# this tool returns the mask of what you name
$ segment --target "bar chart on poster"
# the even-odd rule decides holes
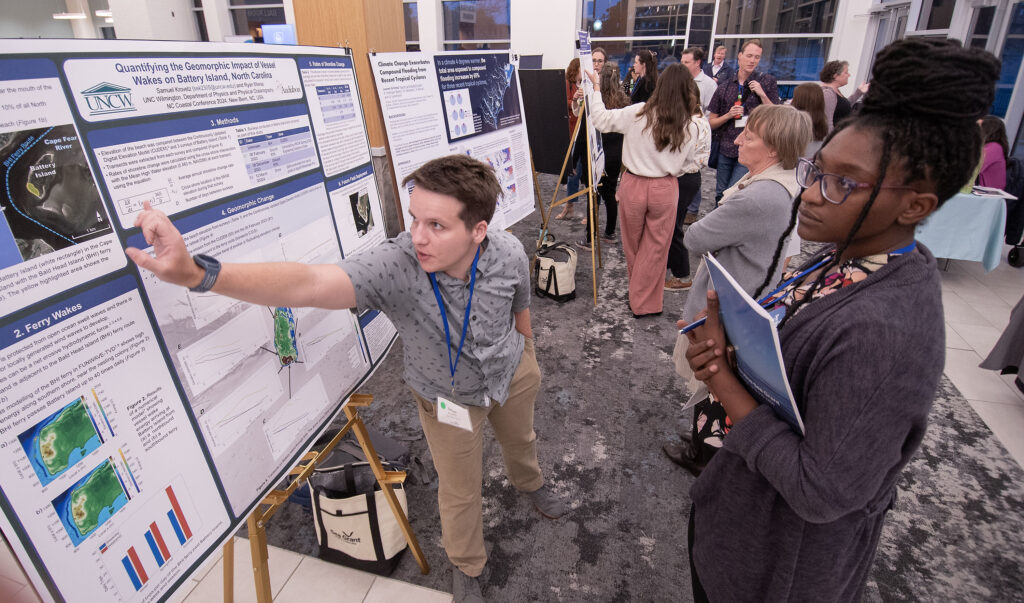
[[[250,304],[161,282],[125,259],[125,247],[154,251],[134,222],[147,204],[167,214],[192,253],[206,253],[226,262],[335,263],[386,238],[352,58],[336,49],[157,42],[0,40],[0,149],[0,353],[0,467],[0,527],[42,600],[151,602],[165,598],[244,522],[249,511],[276,485],[379,364],[398,336],[385,314]]]

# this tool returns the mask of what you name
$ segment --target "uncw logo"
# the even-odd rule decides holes
[[[104,82],[81,92],[87,104],[90,116],[126,112],[131,112],[137,110],[133,103],[130,88]]]

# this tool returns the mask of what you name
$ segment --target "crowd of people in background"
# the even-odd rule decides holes
[[[715,170],[715,209],[750,170],[740,158],[740,140],[755,109],[763,105],[789,104],[810,117],[810,138],[800,155],[812,161],[830,133],[845,119],[849,118],[870,88],[870,80],[857,85],[848,96],[851,74],[847,60],[826,61],[819,73],[819,81],[793,86],[790,99],[782,100],[776,78],[760,68],[764,50],[760,39],[743,41],[734,60],[729,60],[726,45],[717,46],[709,57],[701,47],[684,48],[677,61],[689,75],[684,86],[689,89],[673,93],[679,98],[695,99],[699,107],[695,117],[708,123],[711,134],[708,157],[687,160]],[[658,225],[664,222],[672,225],[670,238],[655,227],[656,257],[666,273],[661,291],[687,291],[693,284],[688,253],[701,247],[686,243],[687,229],[699,219],[702,200],[700,170],[680,164],[660,175],[676,175],[676,209],[645,213],[646,219]],[[594,87],[600,91],[601,108],[615,111],[649,103],[666,71],[658,72],[658,56],[644,48],[635,53],[624,76],[603,48],[594,48],[592,52]],[[579,58],[574,58],[566,70],[566,92],[570,133],[576,132],[565,180],[569,200],[555,219],[582,218],[580,223],[586,227],[590,208],[580,217],[576,203],[590,196],[575,196],[587,182],[583,77],[592,77],[581,70]],[[613,125],[603,116],[601,135],[606,160],[604,174],[594,175],[598,182],[595,197],[606,206],[602,240],[614,244],[616,227],[621,222],[619,213],[633,211],[631,204],[619,205],[620,181],[625,174],[637,175],[623,159],[623,125]],[[973,184],[1005,188],[1008,145],[1002,120],[991,115],[978,120],[985,145],[983,155],[966,190]],[[630,304],[637,318],[660,313],[662,294],[651,294],[650,303]],[[787,258],[799,252],[799,237],[793,232],[787,250]],[[591,229],[585,228],[584,236],[575,242],[580,248],[591,248]],[[644,265],[641,280],[658,268]],[[625,113],[652,114],[636,108]],[[635,170],[648,171],[649,166],[635,166]],[[628,258],[633,254],[622,241]]]
[[[792,98],[783,102],[776,79],[760,67],[764,51],[760,40],[745,40],[733,62],[722,45],[706,61],[703,48],[689,48],[659,74],[654,53],[638,50],[624,79],[601,47],[593,50],[595,72],[581,73],[576,59],[567,72],[567,99],[575,121],[583,108],[582,77],[594,82],[589,118],[604,138],[608,160],[598,188],[608,208],[603,240],[614,242],[616,203],[629,284],[629,306],[636,319],[662,314],[665,291],[690,290],[678,327],[706,316],[707,321],[678,339],[673,360],[696,404],[689,432],[662,448],[670,459],[699,477],[692,489],[688,540],[694,600],[797,599],[860,600],[884,517],[894,500],[896,479],[920,442],[943,363],[943,322],[936,259],[914,240],[914,228],[965,184],[1005,188],[1008,145],[1003,121],[988,114],[1000,65],[993,55],[946,40],[902,40],[877,55],[871,78],[846,95],[852,77],[846,60],[825,62],[817,80],[792,87]],[[738,374],[718,316],[718,303],[703,259],[690,279],[689,253],[712,254],[744,290],[775,315],[792,392],[805,422],[799,433],[766,406],[758,404]],[[700,216],[701,169],[716,169],[714,208]],[[793,265],[803,239],[826,244],[810,260]],[[574,175],[586,161],[582,136],[573,155]],[[577,244],[590,248],[590,234]],[[964,92],[946,94],[955,85]]]

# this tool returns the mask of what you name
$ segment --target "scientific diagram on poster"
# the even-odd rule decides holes
[[[6,315],[25,305],[39,301],[64,289],[123,267],[125,262],[87,159],[54,63],[40,58],[0,60],[0,184],[0,316]]]
[[[530,214],[535,206],[530,157],[516,63],[509,52],[475,53],[456,52],[434,54],[418,52],[414,53],[377,53],[370,56],[391,150],[396,178],[399,182],[428,160],[447,154],[465,154],[490,164],[501,183],[502,191],[491,227],[505,229]],[[412,222],[408,212],[409,197],[414,183],[398,188],[406,226]]]
[[[397,335],[386,315],[246,303],[165,283],[126,260],[126,247],[155,252],[134,222],[147,205],[168,215],[192,253],[206,253],[226,262],[335,263],[386,238],[352,59],[337,49],[160,42],[0,40],[0,367],[0,528],[42,600],[146,602],[164,600],[241,526],[249,512],[290,470],[389,351]]]

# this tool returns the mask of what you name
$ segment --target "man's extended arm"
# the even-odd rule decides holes
[[[224,264],[213,288],[213,292],[251,303],[272,306],[300,307],[311,306],[332,309],[342,309],[356,306],[355,290],[349,277],[339,266],[330,264],[310,265],[288,262],[277,263]],[[136,220],[135,225],[140,227],[145,238],[154,248],[156,258],[136,248],[125,249],[127,256],[142,268],[149,270],[162,280],[186,287],[198,286],[205,272],[193,261],[180,234],[164,213],[151,209],[147,202],[146,209]]]

